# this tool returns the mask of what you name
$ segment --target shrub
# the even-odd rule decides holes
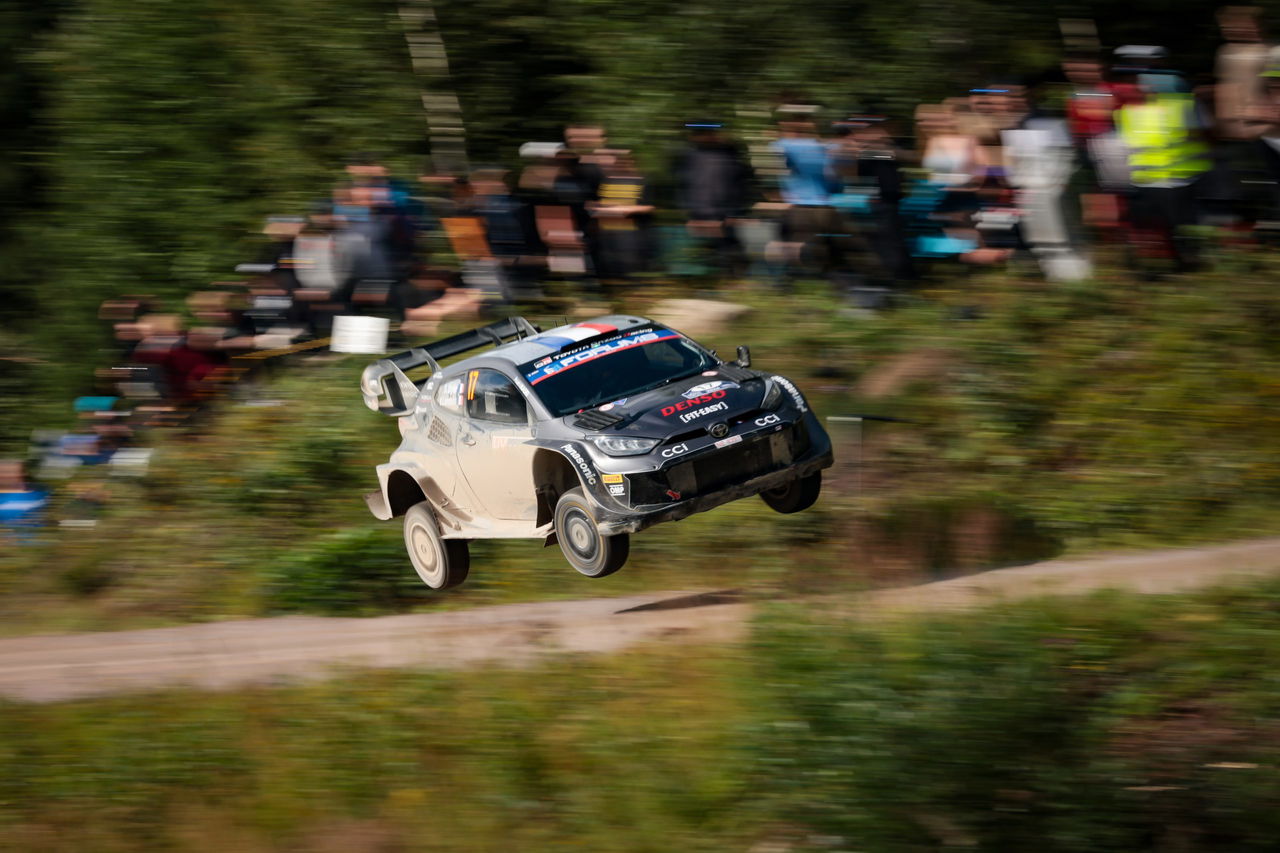
[[[348,614],[376,610],[402,610],[424,599],[428,591],[412,570],[397,528],[393,529],[372,527],[341,530],[318,539],[312,546],[285,559],[268,572],[266,603],[271,610]]]

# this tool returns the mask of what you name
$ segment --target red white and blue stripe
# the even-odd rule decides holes
[[[671,330],[661,330],[650,327],[643,327],[589,346],[545,358],[535,363],[538,367],[525,375],[530,384],[535,385],[555,375],[583,364],[625,349],[680,338],[679,334]]]
[[[617,327],[613,325],[604,323],[580,323],[554,330],[555,334],[549,333],[541,334],[529,339],[530,343],[537,343],[548,347],[553,350],[558,350],[591,337],[610,332],[617,331]]]

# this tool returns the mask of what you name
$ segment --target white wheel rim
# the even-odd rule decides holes
[[[573,564],[581,570],[590,572],[600,553],[600,542],[594,521],[579,508],[575,507],[565,514],[562,522],[564,542],[567,554]]]
[[[412,525],[409,538],[411,554],[415,568],[422,579],[429,585],[438,585],[443,579],[443,566],[433,533],[424,525],[419,523]]]
[[[570,527],[570,537],[575,549],[581,552],[587,552],[591,544],[591,533],[588,529],[586,523],[581,519],[575,518]]]

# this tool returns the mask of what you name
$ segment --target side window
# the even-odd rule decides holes
[[[435,401],[437,405],[447,411],[460,414],[464,407],[464,384],[468,375],[464,375],[449,379],[440,384],[435,393]]]
[[[469,370],[466,375],[466,413],[474,419],[505,424],[527,424],[528,420],[526,401],[520,391],[508,377],[493,369]]]

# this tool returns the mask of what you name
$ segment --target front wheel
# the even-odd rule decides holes
[[[788,514],[799,512],[812,506],[818,499],[821,489],[821,472],[819,471],[808,476],[791,481],[780,487],[761,492],[760,496],[768,506],[779,513]]]
[[[429,502],[423,501],[410,508],[404,516],[404,535],[406,548],[412,564],[421,580],[431,589],[445,589],[461,584],[469,575],[469,550],[465,540],[443,540]]]
[[[572,567],[580,573],[589,577],[598,578],[610,575],[623,567],[629,554],[629,537],[626,533],[609,536],[601,535],[582,488],[576,487],[563,494],[557,502],[554,521],[556,537],[563,554]]]

